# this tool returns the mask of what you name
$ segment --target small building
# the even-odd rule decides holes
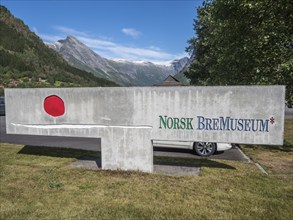
[[[183,84],[178,80],[174,77],[170,75],[167,78],[161,82],[157,84],[154,84],[154,86],[183,86]]]

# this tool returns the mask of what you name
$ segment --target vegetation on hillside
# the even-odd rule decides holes
[[[293,5],[291,0],[244,0],[240,1],[230,0],[209,0],[204,2],[202,7],[197,8],[198,15],[194,22],[194,29],[197,35],[189,40],[189,46],[186,50],[194,54],[194,59],[188,70],[185,73],[187,77],[191,79],[191,83],[197,85],[286,85],[286,99],[289,105],[293,105],[293,46],[292,42],[293,32]]]
[[[92,73],[80,70],[71,66],[59,55],[53,50],[47,47],[38,36],[33,33],[29,29],[20,19],[16,19],[4,6],[0,6],[0,87],[0,95],[3,95],[3,88],[8,87],[54,87],[89,86],[115,86],[116,83],[95,77]]]

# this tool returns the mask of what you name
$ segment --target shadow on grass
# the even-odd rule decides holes
[[[200,158],[200,156],[196,155],[193,150],[189,149],[181,148],[177,147],[179,148],[163,147],[153,147],[154,151],[161,152],[168,152],[183,153],[192,154],[190,155],[196,156]],[[213,154],[216,155],[220,155],[224,153],[224,151],[217,151]]]
[[[166,152],[173,152],[184,153],[188,153],[193,154],[193,151],[189,149],[180,148],[178,147],[179,148],[163,147],[153,147],[154,151],[164,152],[168,151]]]
[[[35,146],[25,145],[17,154],[24,154],[40,156],[44,156],[64,158],[74,158],[79,159],[77,166],[83,166],[85,167],[90,166],[94,163],[99,167],[101,167],[101,152],[81,150],[63,148],[49,147]],[[168,165],[173,166],[196,167],[207,167],[214,168],[231,169],[235,169],[235,168],[226,164],[206,159],[195,159],[183,158],[163,157],[159,157],[155,156],[154,159],[154,165]]]
[[[244,146],[246,148],[252,149],[261,148],[259,149],[264,149],[270,151],[275,151],[288,152],[292,152],[293,150],[293,145],[288,142],[285,139],[284,143],[285,144],[281,146],[279,145],[275,146],[277,145],[241,145]]]
[[[154,165],[164,165],[175,166],[194,167],[207,167],[212,168],[231,169],[236,169],[235,167],[222,163],[215,161],[207,159],[193,159],[166,157],[156,157],[158,156],[154,157]]]
[[[75,158],[77,159],[87,157],[99,157],[101,156],[100,152],[83,150],[72,149],[64,148],[50,147],[38,146],[34,146],[26,145],[17,153],[22,154],[24,154],[42,156],[58,157],[65,158]]]

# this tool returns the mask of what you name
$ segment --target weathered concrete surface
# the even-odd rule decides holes
[[[125,128],[109,127],[106,133],[102,135],[102,165],[103,169],[109,169],[114,170],[118,169],[125,170],[139,170],[147,172],[153,172],[153,149],[150,137],[151,129],[149,128]]]
[[[154,171],[155,173],[171,175],[184,176],[186,175],[191,176],[199,176],[200,172],[200,167],[192,166],[187,166],[175,164],[170,163],[169,165],[157,165],[159,164],[154,165]],[[101,169],[101,158],[97,157],[83,157],[78,160],[72,163],[70,167],[77,168],[93,170],[97,170]]]
[[[151,140],[197,141],[279,145],[283,145],[285,86],[239,86],[237,87],[173,87],[163,88],[159,87],[125,88],[93,88],[31,89],[5,89],[7,132],[13,134],[24,134],[102,138],[102,167],[108,169],[131,169],[152,172],[152,153]],[[200,122],[195,122],[199,116],[213,120],[221,117],[245,120],[259,120],[264,123],[262,131],[245,131],[241,130],[231,131],[229,123],[227,129],[211,129],[217,126],[206,126],[210,129],[196,129]],[[54,94],[65,102],[65,114],[59,117],[53,117],[46,113],[43,106],[45,98]],[[192,118],[192,129],[161,128],[160,116],[174,118]],[[273,123],[267,123],[273,117]],[[124,156],[118,157],[121,153]]]
[[[283,140],[284,102],[285,86],[239,86],[237,87],[179,87],[159,88],[155,87],[129,88],[77,88],[55,89],[5,89],[7,116],[7,133],[15,133],[49,135],[56,135],[97,137],[96,131],[103,126],[152,127],[151,139],[204,141],[256,144],[282,144]],[[208,130],[160,129],[159,115],[164,116],[182,118],[194,118],[193,123],[198,115],[210,118],[225,117],[247,119],[268,119],[273,116],[275,120],[273,125],[269,124],[270,132],[234,131]],[[42,106],[45,98],[51,95],[57,95],[63,99],[67,110],[63,116],[56,118],[46,114]],[[38,125],[52,125],[47,127],[42,127]]]
[[[71,137],[53,136],[28,135],[8,134],[6,132],[6,127],[5,116],[0,116],[0,143],[10,143],[26,145],[42,147],[51,147],[77,149],[92,151],[101,151],[101,138]],[[193,154],[191,150],[186,149],[164,148],[165,149],[154,147],[154,156],[174,157],[181,158],[188,158],[201,159],[201,157]],[[229,160],[246,162],[247,160],[241,154],[237,148],[232,148],[231,150],[210,156],[209,159]]]
[[[200,172],[200,167],[194,167],[182,166],[164,165],[154,165],[154,171],[155,173],[171,175],[184,176],[199,176]]]

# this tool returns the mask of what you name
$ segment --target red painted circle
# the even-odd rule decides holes
[[[54,117],[62,116],[65,112],[65,106],[63,100],[59,97],[55,95],[53,95],[45,98],[44,103],[44,109],[46,112],[48,114]]]

